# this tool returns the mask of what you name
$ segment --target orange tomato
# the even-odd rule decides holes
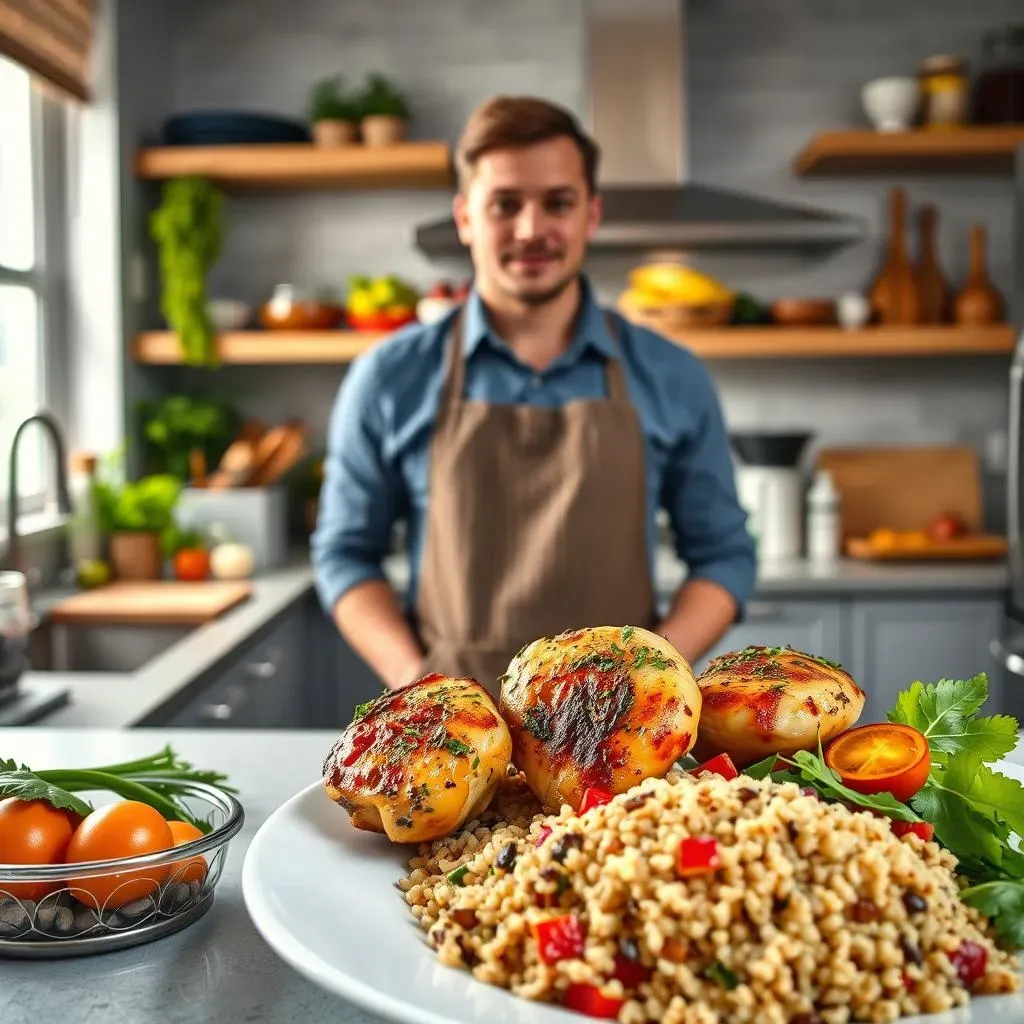
[[[210,554],[203,548],[187,548],[178,551],[175,555],[173,561],[173,571],[176,578],[182,581],[200,581],[205,580],[209,572],[210,564]]]
[[[171,882],[191,883],[204,881],[207,871],[207,864],[204,856],[198,855],[182,861],[175,862],[170,866],[169,878]],[[203,837],[204,833],[193,825],[187,822],[172,819],[168,823],[173,839],[173,845],[176,847]]]
[[[40,799],[27,801],[12,797],[0,801],[0,863],[15,865],[48,865],[62,862],[80,818],[72,812],[55,808],[48,802]],[[60,881],[49,882],[0,883],[0,889],[19,899],[38,900],[61,886]]]
[[[923,787],[930,770],[930,752],[926,737],[916,729],[906,725],[890,723],[872,723],[849,730],[835,738],[825,750],[825,761],[840,777],[843,784],[856,792],[867,794],[886,792],[905,803]]]
[[[161,814],[149,805],[137,801],[123,800],[99,808],[85,818],[74,834],[66,852],[65,861],[69,863],[97,860],[109,860],[141,855],[169,849],[174,845],[170,827]],[[75,898],[89,906],[97,904],[102,908],[113,909],[155,893],[169,871],[167,866],[142,868],[128,871],[69,880],[67,884]]]

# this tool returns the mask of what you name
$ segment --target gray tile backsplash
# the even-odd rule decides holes
[[[885,228],[889,180],[862,178],[825,180],[796,178],[789,169],[794,154],[818,129],[862,124],[858,96],[861,83],[877,75],[914,73],[921,59],[933,53],[958,53],[976,61],[982,29],[1020,16],[1020,0],[903,0],[771,0],[688,0],[687,26],[690,179],[862,215],[872,224],[872,240],[820,262],[791,257],[701,259],[701,265],[767,300],[784,295],[823,296],[863,288],[876,268]],[[417,136],[454,140],[467,113],[485,96],[500,91],[535,92],[584,112],[582,0],[432,0],[379,0],[369,3],[311,0],[179,0],[175,5],[174,108],[230,106],[301,114],[311,81],[339,70],[355,81],[374,68],[395,76],[410,92]],[[981,446],[1006,420],[1005,360],[830,360],[712,364],[729,420],[734,426],[801,426],[815,430],[819,443],[967,442]],[[252,194],[231,199],[231,234],[211,280],[213,293],[260,302],[276,282],[342,287],[349,274],[396,272],[424,285],[440,274],[463,273],[464,265],[430,263],[410,246],[414,224],[447,214],[448,196],[435,192],[331,192]],[[1008,177],[902,179],[914,207],[926,199],[938,202],[943,269],[958,284],[965,274],[968,228],[976,221],[988,226],[991,274],[1005,293],[1011,288],[1011,187]],[[236,387],[245,405],[265,417],[305,414],[316,430],[323,429],[342,368],[226,369],[218,385]],[[630,263],[603,258],[588,264],[602,297],[614,301]],[[178,379],[202,387],[203,376],[187,373]]]

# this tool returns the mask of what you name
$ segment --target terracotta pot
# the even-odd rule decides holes
[[[313,135],[315,143],[319,146],[329,147],[355,144],[357,137],[357,126],[354,122],[337,119],[323,119],[313,123]]]
[[[372,147],[385,146],[397,143],[404,139],[407,127],[407,121],[400,117],[392,115],[368,115],[361,120],[361,130],[365,144]]]
[[[109,539],[109,557],[114,578],[128,580],[153,580],[161,578],[163,565],[159,534],[151,532],[119,532],[111,535]]]

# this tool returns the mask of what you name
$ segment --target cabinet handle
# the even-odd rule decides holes
[[[268,679],[274,677],[284,661],[284,650],[278,646],[268,650],[268,659],[261,661],[247,663],[244,668],[245,675],[257,679]]]
[[[199,711],[199,718],[220,721],[230,720],[248,701],[249,697],[248,691],[244,687],[235,686],[230,689],[226,700],[221,703],[203,705]]]

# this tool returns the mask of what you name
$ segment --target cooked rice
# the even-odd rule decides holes
[[[908,1014],[937,1012],[969,1002],[969,995],[1013,992],[1021,986],[1018,959],[998,947],[989,920],[959,899],[954,857],[935,843],[893,835],[888,820],[804,795],[794,784],[679,776],[647,781],[581,817],[566,805],[558,815],[544,815],[521,776],[506,779],[488,814],[449,838],[422,846],[399,885],[443,963],[470,968],[475,977],[529,999],[559,1002],[571,981],[602,986],[602,995],[626,1000],[618,1015],[622,1024],[777,1024],[843,1024],[848,1021],[889,1021]],[[579,917],[586,931],[585,957],[546,964],[539,958],[531,924],[570,911]],[[683,879],[676,874],[676,852],[682,836],[707,834],[718,839],[721,866],[714,874]],[[987,970],[968,993],[949,957],[965,939],[981,944],[988,953]],[[624,953],[652,969],[648,980],[628,992],[612,975],[615,957]],[[517,855],[511,871],[497,866],[498,853],[513,842]],[[908,892],[923,898],[928,908],[911,914],[903,900]],[[464,864],[470,869],[459,887],[445,875]],[[557,843],[568,832],[582,837],[577,846]],[[537,847],[542,824],[552,833]]]

